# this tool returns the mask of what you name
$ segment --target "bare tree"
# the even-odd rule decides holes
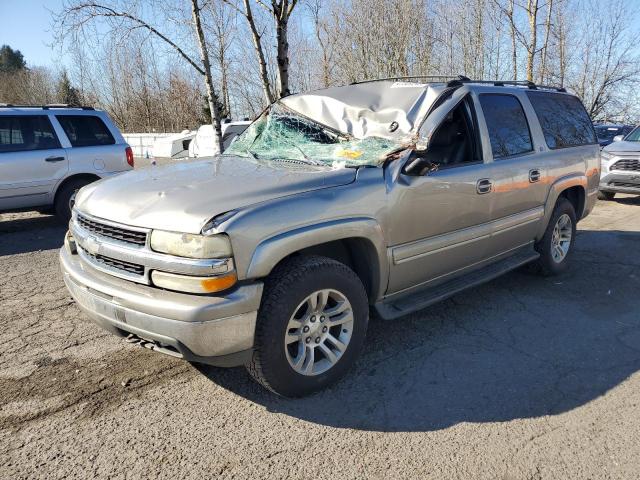
[[[200,61],[196,60],[166,34],[162,32],[133,11],[119,8],[115,5],[104,3],[71,0],[66,3],[56,19],[56,23],[59,39],[64,40],[67,35],[81,31],[86,24],[100,18],[108,20],[119,20],[121,21],[110,26],[119,29],[126,25],[127,27],[122,34],[126,34],[138,29],[143,29],[170,47],[198,73],[203,77],[212,118],[212,124],[216,133],[216,145],[222,151],[222,139],[218,96],[213,84],[213,80],[205,36],[201,21],[201,6],[198,0],[191,0],[191,18],[200,53]]]
[[[633,86],[637,87],[640,74],[640,59],[633,49],[640,41],[640,33],[632,29],[632,21],[621,0],[609,5],[612,9],[605,19],[590,17],[585,17],[581,30],[582,35],[578,44],[580,48],[576,64],[578,75],[568,86],[582,98],[591,117],[597,119],[609,109],[609,114],[617,114],[624,109],[617,105],[617,92],[624,87]],[[598,5],[594,0],[590,0],[589,7],[596,9]],[[612,111],[615,107],[618,111]]]
[[[255,0],[255,3],[264,9],[274,22],[275,26],[276,48],[276,58],[278,74],[278,84],[275,95],[269,77],[266,56],[262,39],[262,35],[259,31],[251,5],[251,0],[242,0],[243,7],[239,7],[234,0],[223,0],[238,11],[246,20],[251,32],[254,45],[260,68],[260,74],[264,95],[267,102],[271,103],[277,98],[290,95],[289,74],[289,64],[290,66],[288,35],[289,22],[292,13],[297,4],[297,0],[273,0],[269,3],[265,0]]]
[[[321,80],[322,86],[327,87],[331,84],[331,75],[333,67],[333,41],[336,37],[331,35],[327,22],[322,15],[322,0],[313,0],[308,6],[314,26],[314,34],[320,48],[321,54]]]
[[[567,68],[567,27],[564,13],[561,11],[556,13],[556,22],[552,30],[557,46],[557,82],[560,87],[564,87],[565,83]]]
[[[272,15],[275,22],[277,46],[277,61],[279,77],[279,88],[278,93],[281,98],[290,95],[289,76],[289,66],[290,62],[289,57],[288,28],[289,19],[297,3],[297,0],[272,0],[270,8],[260,1],[259,4],[267,9]]]
[[[541,8],[538,0],[528,0],[525,9],[528,19],[529,33],[529,37],[528,41],[524,40],[524,35],[521,35],[521,41],[527,52],[527,61],[526,66],[527,80],[533,83],[534,77],[534,68],[535,56],[537,52],[537,32],[538,28],[537,19],[538,13]]]
[[[87,28],[92,31],[94,43],[71,42],[84,51],[76,54],[69,72],[73,85],[79,87],[84,98],[93,98],[111,113],[119,126],[168,129],[192,125],[202,113],[202,92],[221,110],[245,117],[259,113],[265,105],[292,90],[305,90],[375,77],[462,73],[475,78],[519,78],[525,71],[528,79],[564,86],[581,97],[594,118],[629,117],[640,113],[632,108],[640,79],[640,59],[633,46],[640,43],[630,0],[612,0],[607,16],[593,16],[600,8],[595,0],[472,0],[463,3],[444,0],[306,0],[307,17],[291,22],[291,13],[301,2],[278,0],[173,0],[170,6],[159,0],[65,0],[65,14],[59,16],[59,27],[72,37]],[[12,85],[31,82],[36,98],[46,98],[47,83],[43,75],[24,76],[23,80],[0,78],[0,97]],[[201,87],[185,71],[196,71]],[[49,71],[54,85],[57,77]]]
[[[544,38],[542,50],[542,56],[540,66],[540,72],[539,76],[540,80],[540,83],[545,83],[547,75],[547,63],[548,59],[549,45],[552,23],[553,6],[554,4],[553,0],[547,0],[547,13],[545,21],[544,30]]]
[[[509,0],[508,7],[502,10],[509,22],[511,38],[512,58],[513,79],[514,81],[518,79],[517,50],[517,45],[518,31],[516,27],[514,15],[515,11],[515,0]]]
[[[201,10],[198,0],[191,0],[192,10],[192,15],[200,51],[201,60],[203,67],[200,71],[204,76],[207,93],[207,97],[212,118],[212,122],[215,132],[217,150],[222,153],[223,147],[221,125],[221,119],[219,107],[219,98],[214,88],[209,57],[206,40],[201,22],[200,14]]]
[[[211,14],[211,21],[208,29],[211,33],[213,57],[217,63],[217,68],[220,75],[221,104],[223,116],[231,116],[231,104],[229,88],[229,75],[232,45],[235,39],[233,34],[236,29],[236,12],[222,2],[212,2],[208,4],[208,10]]]

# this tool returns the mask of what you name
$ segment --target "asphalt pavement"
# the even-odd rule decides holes
[[[34,213],[0,214],[0,403],[0,478],[303,478],[636,479],[640,473],[640,211],[640,197],[621,196],[612,202],[599,202],[592,215],[580,223],[572,265],[565,275],[546,279],[521,269],[418,313],[393,322],[372,319],[363,357],[342,383],[309,398],[293,400],[276,397],[253,382],[242,368],[222,369],[192,364],[134,346],[106,333],[84,319],[64,287],[56,257],[65,231],[52,217]]]

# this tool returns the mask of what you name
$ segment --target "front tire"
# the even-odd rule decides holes
[[[545,233],[542,239],[535,245],[535,249],[539,252],[540,256],[537,262],[538,269],[544,276],[557,275],[567,270],[576,236],[576,226],[577,222],[575,210],[572,203],[563,197],[558,199]]]
[[[56,215],[62,223],[67,224],[71,217],[71,212],[76,194],[78,190],[94,181],[86,178],[80,178],[76,179],[73,179],[64,184],[56,194],[54,207]]]
[[[322,389],[339,380],[355,362],[363,347],[368,323],[368,303],[365,289],[357,275],[345,265],[329,258],[314,256],[300,256],[287,260],[277,267],[267,279],[257,322],[253,358],[246,367],[253,378],[271,391],[287,397],[300,397]]]

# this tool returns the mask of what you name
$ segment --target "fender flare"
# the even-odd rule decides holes
[[[587,184],[588,186],[587,177],[583,174],[574,173],[560,178],[553,183],[550,187],[544,207],[544,213],[540,228],[536,238],[539,240],[543,237],[557,201],[562,192],[570,188],[578,186],[583,188],[586,203]],[[576,212],[577,217],[580,218],[582,212]]]
[[[382,296],[386,290],[389,273],[389,267],[387,255],[387,248],[382,229],[376,220],[366,217],[358,217],[328,221],[297,228],[279,233],[260,242],[254,251],[248,266],[245,278],[262,278],[268,276],[275,266],[286,257],[303,249],[333,241],[349,239],[359,239],[365,241],[371,246],[369,253],[375,257],[370,260],[377,263],[372,269],[371,288],[372,300],[376,300]]]

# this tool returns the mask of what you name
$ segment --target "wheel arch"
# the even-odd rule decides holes
[[[282,233],[261,242],[255,250],[247,269],[246,278],[265,278],[280,263],[293,256],[310,254],[328,257],[347,265],[358,275],[366,289],[370,304],[374,303],[385,293],[388,276],[388,264],[386,256],[386,246],[381,228],[375,220],[368,218],[337,220],[309,226]]]
[[[586,190],[581,186],[573,186],[564,190],[560,193],[558,198],[564,197],[573,205],[576,215],[576,217],[578,220],[582,218],[584,211],[586,199]]]
[[[79,173],[68,176],[64,179],[57,185],[53,198],[53,204],[55,205],[59,194],[63,189],[67,185],[73,181],[78,180],[89,180],[89,182],[93,182],[99,180],[101,177],[95,174],[87,173]]]
[[[551,185],[544,208],[544,216],[539,229],[536,239],[539,240],[543,237],[551,216],[559,198],[566,198],[573,205],[578,221],[582,218],[585,212],[587,185],[587,176],[580,174],[574,174],[559,179]]]

